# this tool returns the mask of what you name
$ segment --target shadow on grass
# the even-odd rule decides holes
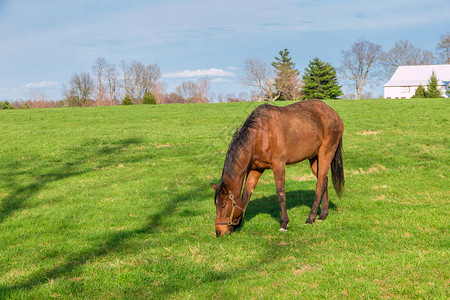
[[[69,151],[71,158],[69,162],[60,163],[51,169],[43,167],[45,162],[31,168],[24,166],[8,178],[8,186],[14,191],[2,200],[2,204],[0,208],[0,224],[16,211],[27,207],[26,200],[35,195],[47,185],[53,182],[95,171],[96,168],[102,168],[121,163],[134,162],[138,160],[148,159],[148,154],[128,155],[121,155],[121,151],[125,148],[140,143],[140,139],[129,139],[106,145],[99,140],[89,141]],[[75,272],[78,267],[85,265],[88,261],[119,251],[123,245],[130,239],[140,235],[157,234],[161,232],[159,228],[165,219],[174,214],[180,204],[191,199],[209,195],[209,190],[201,183],[196,183],[197,187],[187,192],[180,192],[178,187],[174,185],[174,190],[169,191],[172,195],[168,201],[155,213],[148,216],[144,225],[139,228],[131,230],[122,230],[109,234],[107,238],[101,238],[94,245],[90,244],[89,248],[74,254],[67,253],[67,260],[52,268],[42,271],[30,276],[25,280],[17,284],[9,286],[4,285],[0,286],[0,299],[13,297],[18,293],[30,291],[34,288],[45,284],[52,280],[67,276]],[[21,187],[14,177],[19,175],[27,175],[40,180]],[[77,163],[96,155],[101,158],[92,165]],[[186,218],[191,217],[186,214]]]
[[[0,224],[4,222],[4,221],[16,211],[26,207],[25,203],[28,198],[32,197],[40,191],[44,187],[48,184],[59,180],[63,180],[70,177],[80,175],[86,172],[70,170],[72,168],[68,166],[63,169],[66,170],[62,173],[58,172],[53,172],[43,175],[35,176],[39,177],[39,181],[29,184],[21,186],[17,183],[10,179],[8,183],[9,186],[15,186],[14,191],[6,196],[2,201],[0,208]],[[16,173],[17,176],[21,174]]]
[[[79,145],[66,150],[55,159],[50,156],[38,157],[26,161],[18,160],[7,165],[0,174],[5,181],[5,185],[11,192],[1,199],[0,210],[0,224],[19,210],[27,208],[31,205],[27,200],[34,197],[48,185],[58,181],[81,175],[112,166],[150,159],[152,153],[136,151],[124,155],[124,151],[131,147],[140,145],[143,141],[138,138],[133,138],[113,140],[107,137],[86,140]],[[130,239],[139,235],[158,234],[165,219],[176,213],[177,208],[180,204],[193,198],[208,197],[210,192],[204,183],[196,182],[196,188],[184,193],[175,185],[169,193],[169,200],[156,212],[150,215],[141,227],[129,230],[121,230],[108,234],[106,238],[101,238],[90,244],[83,250],[76,253],[66,253],[66,260],[56,266],[39,271],[16,284],[8,286],[0,285],[0,298],[14,297],[18,293],[27,292],[52,280],[64,277],[74,273],[80,266],[84,265],[89,261],[121,250],[122,246]],[[217,278],[217,274],[209,273],[209,277]],[[186,215],[182,218],[188,218],[192,216]]]
[[[1,174],[5,184],[11,192],[2,199],[0,209],[0,224],[17,211],[28,207],[27,200],[37,194],[50,183],[95,171],[97,169],[128,162],[144,159],[141,153],[140,157],[120,155],[122,151],[128,147],[141,143],[141,139],[131,138],[113,142],[96,139],[87,141],[81,145],[67,150],[64,156],[69,160],[56,162],[43,158],[25,163],[21,161],[12,162],[5,169],[11,173]],[[125,240],[134,235],[144,233],[151,233],[154,227],[150,224],[138,230],[130,231],[119,231],[99,247],[95,247],[81,252],[74,256],[68,261],[52,269],[36,274],[27,280],[19,284],[11,286],[0,286],[0,298],[13,297],[15,292],[22,290],[29,290],[36,286],[46,283],[51,279],[60,277],[73,271],[76,267],[86,263],[90,259],[107,254],[111,249],[113,250]],[[21,182],[20,177],[27,177],[35,181],[27,184]],[[98,158],[92,165],[86,164],[86,160]]]
[[[279,204],[277,199],[275,195],[272,196],[251,200],[247,207],[245,214],[244,221],[248,221],[250,220],[259,214],[266,213],[264,214],[269,214],[278,221],[280,221],[281,213]],[[305,206],[311,208],[313,204],[315,195],[315,190],[300,190],[296,191],[286,192],[286,206],[289,215],[289,210],[296,207]],[[333,211],[336,207],[332,201],[329,201],[329,209]],[[309,217],[305,214],[305,221]],[[320,209],[319,207],[318,216],[320,213]]]
[[[168,217],[174,214],[178,205],[190,199],[195,195],[206,193],[205,189],[199,187],[189,192],[179,194],[169,201],[156,213],[148,216],[148,220],[142,227],[132,230],[122,230],[111,234],[109,238],[99,240],[98,246],[93,246],[89,249],[80,252],[75,255],[70,255],[70,258],[66,262],[48,270],[35,274],[22,283],[10,286],[0,286],[0,298],[14,297],[15,293],[20,291],[24,292],[32,289],[36,287],[47,283],[52,280],[67,276],[75,272],[77,268],[93,260],[120,250],[123,244],[130,239],[140,235],[157,234],[161,232],[157,227],[160,227],[165,217]],[[206,276],[217,279],[226,275],[217,273],[207,273]],[[173,291],[182,287],[172,285],[166,289]]]
[[[2,200],[2,205],[0,209],[0,224],[16,211],[27,207],[27,199],[34,196],[49,184],[53,182],[95,171],[95,169],[140,160],[148,159],[148,154],[137,152],[133,154],[122,155],[125,148],[141,143],[141,139],[128,139],[116,141],[98,140],[90,140],[83,144],[67,151],[68,161],[58,162],[47,161],[43,162],[35,161],[33,166],[25,165],[21,162],[17,163],[18,167],[16,172],[8,177],[8,185],[13,192]],[[177,213],[177,208],[183,203],[192,199],[200,199],[211,198],[211,205],[213,205],[213,193],[207,184],[194,180],[195,187],[186,192],[181,192],[176,185],[170,192],[169,199],[154,213],[149,215],[142,226],[136,229],[122,230],[108,234],[106,238],[100,238],[85,249],[76,253],[67,253],[67,258],[58,265],[39,271],[16,284],[8,286],[4,285],[0,286],[0,298],[14,297],[21,293],[25,293],[56,279],[71,276],[82,266],[91,261],[111,254],[120,251],[127,241],[140,235],[159,234],[165,220]],[[245,219],[249,220],[262,213],[268,213],[274,218],[279,220],[280,216],[279,206],[275,196],[253,199],[249,204],[246,214]],[[289,209],[300,206],[311,206],[314,198],[314,191],[287,192],[287,208]],[[208,282],[225,281],[235,276],[225,271],[207,270],[200,282]],[[154,292],[161,296],[173,294],[183,289],[183,285],[178,282],[165,282]],[[36,180],[31,183],[22,185],[14,177],[18,175],[30,175]],[[191,215],[178,215],[183,218],[189,218]],[[330,202],[330,209],[335,206]],[[96,159],[87,163],[88,159]],[[210,230],[213,234],[213,225]],[[174,264],[174,268],[180,267]]]
[[[172,191],[173,195],[158,211],[148,216],[147,221],[139,228],[131,230],[122,230],[108,235],[108,238],[99,239],[97,245],[91,245],[90,248],[68,256],[68,260],[52,268],[39,272],[20,283],[10,286],[0,286],[0,298],[14,297],[18,293],[30,291],[35,288],[56,279],[71,276],[80,267],[91,261],[121,250],[123,245],[129,240],[138,236],[143,235],[159,234],[162,225],[165,219],[170,217],[177,213],[177,208],[181,204],[192,199],[207,198],[213,194],[208,187],[198,182],[197,187],[185,192]],[[249,220],[261,213],[268,213],[275,219],[279,220],[280,215],[278,203],[275,196],[258,198],[250,202],[244,219]],[[311,206],[314,198],[314,191],[296,191],[287,193],[287,209],[302,206]],[[233,278],[236,274],[233,272],[219,271],[211,269],[206,271],[200,280],[203,283],[223,281]],[[162,297],[179,292],[183,289],[183,285],[178,282],[174,282],[169,281],[163,283],[160,287],[154,290],[153,293]],[[181,267],[177,263],[167,261],[166,263],[174,263],[174,270]],[[330,202],[330,208],[335,207]],[[188,219],[191,216],[181,216]],[[211,198],[211,206],[214,202]]]
[[[67,150],[66,156],[70,160],[63,162],[52,162],[51,160],[42,158],[38,160],[26,162],[18,161],[11,163],[5,168],[8,173],[0,174],[4,183],[12,192],[2,199],[0,209],[0,224],[16,211],[25,207],[26,200],[32,197],[50,183],[91,172],[93,172],[93,168],[88,166],[84,166],[83,161],[95,157],[100,157],[100,159],[96,164],[97,169],[120,163],[128,162],[122,159],[118,160],[112,156],[113,152],[117,154],[125,148],[135,144],[141,143],[141,139],[131,138],[116,141],[113,143],[105,143],[98,139],[90,140],[80,146]],[[18,178],[22,176],[32,177],[35,182],[24,184]]]

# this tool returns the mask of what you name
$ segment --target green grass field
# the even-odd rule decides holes
[[[327,101],[344,119],[344,161],[346,188],[342,200],[337,200],[334,190],[330,189],[330,214],[325,222],[304,225],[314,198],[315,182],[307,161],[287,168],[286,184],[287,202],[290,225],[287,233],[278,232],[280,214],[272,171],[266,171],[257,187],[247,210],[242,228],[233,234],[217,239],[214,232],[215,210],[211,182],[218,182],[229,142],[234,131],[257,104],[243,103],[47,109],[0,111],[0,299],[78,298],[85,299],[139,298],[179,299],[272,299],[349,298],[353,299],[408,298],[448,299],[450,282],[449,191],[450,182],[449,127],[450,109],[448,99],[404,100]]]

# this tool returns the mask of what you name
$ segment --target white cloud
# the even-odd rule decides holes
[[[232,80],[220,77],[218,78],[212,79],[211,82],[214,83],[229,83],[233,82]]]
[[[33,82],[25,84],[24,87],[28,89],[31,88],[50,88],[59,86],[59,82],[51,81],[42,81],[38,82]]]
[[[184,78],[205,77],[231,77],[235,76],[235,73],[221,69],[213,68],[209,68],[211,69],[187,70],[176,72],[170,72],[163,75],[163,77],[168,78]]]

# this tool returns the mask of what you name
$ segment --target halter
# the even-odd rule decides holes
[[[217,223],[216,221],[215,225],[231,225],[235,226],[239,224],[239,222],[233,222],[233,218],[235,209],[236,207],[245,212],[245,210],[239,206],[237,204],[235,200],[234,201],[234,197],[231,193],[229,196],[229,198],[232,202],[232,210],[228,221],[226,222],[221,222]]]

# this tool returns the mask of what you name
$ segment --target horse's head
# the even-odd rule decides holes
[[[216,232],[216,236],[219,237],[225,234],[228,234],[235,229],[240,226],[244,213],[244,209],[241,202],[240,195],[235,195],[231,193],[225,183],[222,182],[219,186],[212,184],[212,186],[215,190],[216,219],[215,228]]]

